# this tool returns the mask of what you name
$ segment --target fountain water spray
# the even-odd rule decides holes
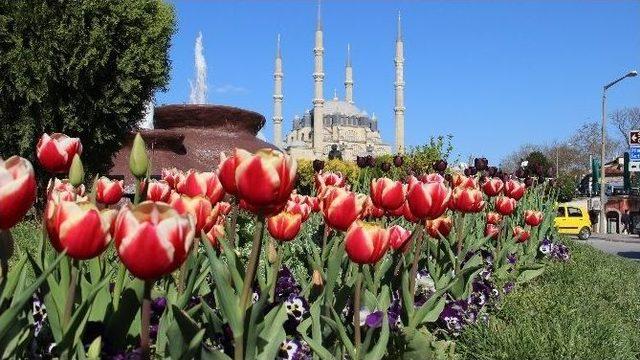
[[[190,95],[190,104],[204,104],[208,101],[206,99],[207,85],[206,81],[207,73],[206,61],[203,54],[202,33],[200,31],[196,39],[194,53],[195,51],[195,81],[189,81],[191,90]]]

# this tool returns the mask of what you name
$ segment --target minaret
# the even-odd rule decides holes
[[[395,131],[396,153],[403,154],[405,149],[404,144],[404,115],[405,111],[404,102],[404,80],[403,71],[404,65],[403,44],[400,13],[398,13],[397,29],[396,50],[394,62],[395,64],[395,81],[394,85],[395,89],[395,105],[394,109],[395,119]]]
[[[321,17],[321,7],[319,1],[318,5],[317,24],[315,35],[315,46],[313,50],[314,56],[314,74],[313,72],[314,86],[313,113],[313,146],[316,157],[320,158],[324,157],[324,149],[323,138],[324,132],[323,117],[324,113],[323,82],[324,77],[323,66],[323,55],[324,51],[323,44],[323,35]]]
[[[280,46],[280,34],[277,35],[277,47],[275,63],[274,75],[273,116],[273,129],[274,133],[273,137],[275,145],[279,148],[283,148],[282,135],[282,123],[283,119],[282,112],[282,104],[283,100],[282,85],[283,76],[282,65],[282,60]]]
[[[352,104],[354,103],[353,98],[353,73],[351,61],[351,57],[350,44],[347,44],[347,57],[345,71],[345,83],[344,81],[345,89],[345,99],[348,103]]]

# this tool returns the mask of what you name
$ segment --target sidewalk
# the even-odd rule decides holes
[[[598,239],[606,241],[617,242],[627,243],[640,244],[640,236],[636,235],[626,234],[601,234],[593,233],[589,239]]]

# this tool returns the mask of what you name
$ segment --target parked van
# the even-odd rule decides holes
[[[554,224],[560,234],[577,235],[579,239],[584,240],[588,239],[591,234],[591,222],[588,211],[585,207],[581,206],[566,204],[558,204],[557,213]]]

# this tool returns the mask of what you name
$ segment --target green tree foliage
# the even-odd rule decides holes
[[[531,171],[536,172],[536,170],[540,165],[543,172],[543,174],[538,174],[541,175],[546,174],[549,169],[553,167],[553,166],[549,160],[542,152],[538,151],[533,151],[528,155],[526,159],[528,162],[527,166]]]
[[[155,90],[165,88],[169,78],[169,64],[168,51],[171,36],[175,29],[173,7],[161,0],[124,0],[112,1],[94,0],[72,1],[24,0],[0,0],[0,130],[0,156],[19,154],[33,160],[35,144],[42,132],[61,132],[81,138],[84,146],[83,160],[90,171],[103,171],[110,166],[112,154],[119,149],[125,136],[142,117],[145,102],[152,97]]]
[[[577,183],[574,177],[568,174],[563,174],[558,177],[556,184],[556,186],[558,193],[558,201],[563,202],[567,202],[572,200],[576,193]]]

